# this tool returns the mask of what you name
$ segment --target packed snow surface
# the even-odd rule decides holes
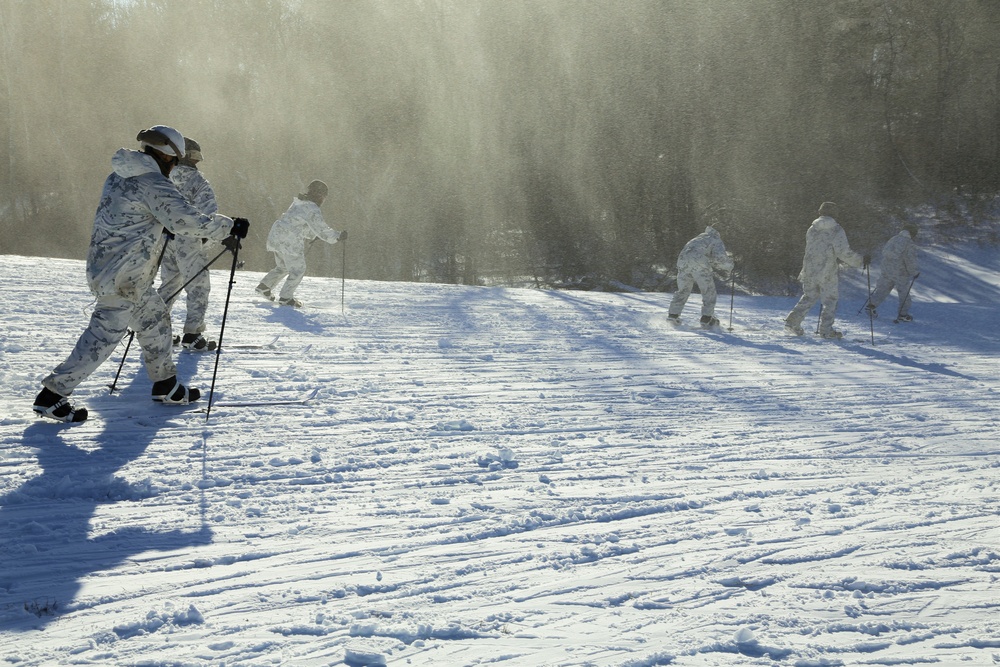
[[[129,351],[115,395],[108,392],[124,347],[72,396],[92,414],[85,424],[64,425],[36,418],[30,408],[41,378],[67,355],[90,315],[82,261],[0,256],[4,330],[0,345],[0,663],[12,665],[616,665],[985,665],[1000,662],[999,263],[995,251],[969,247],[924,250],[911,324],[893,324],[894,294],[870,330],[863,274],[845,271],[838,325],[846,334],[841,342],[785,335],[781,322],[795,298],[746,296],[719,296],[720,330],[698,328],[699,298],[693,297],[677,329],[665,320],[670,294],[569,292],[346,280],[307,278],[297,292],[304,308],[279,307],[254,295],[259,273],[236,272],[211,411],[153,404],[138,348]],[[216,356],[178,352],[180,375],[208,394]],[[230,273],[215,270],[209,337],[217,338]]]

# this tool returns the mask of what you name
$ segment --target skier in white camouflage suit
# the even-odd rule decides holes
[[[139,133],[140,152],[122,148],[112,158],[113,173],[107,177],[96,213],[86,265],[88,285],[96,300],[90,322],[67,359],[42,380],[43,388],[34,401],[33,410],[40,415],[67,422],[83,422],[88,416],[86,408],[75,409],[66,398],[110,356],[130,328],[142,349],[147,372],[152,382],[152,400],[165,403],[186,403],[200,398],[200,392],[178,383],[172,356],[171,322],[165,305],[152,285],[168,231],[178,237],[183,235],[224,239],[230,234],[245,238],[249,224],[246,220],[204,215],[188,203],[167,176],[184,154],[184,136],[169,126],[155,126]],[[235,246],[236,238],[226,240]]]
[[[897,321],[909,322],[913,319],[909,312],[911,306],[910,289],[913,281],[919,272],[916,246],[914,242],[917,236],[918,229],[916,225],[908,224],[904,229],[887,242],[883,249],[881,271],[875,290],[872,294],[866,308],[873,316],[877,316],[876,309],[888,296],[894,288],[900,300]]]
[[[328,187],[323,181],[315,180],[309,184],[306,193],[298,195],[285,213],[273,225],[267,238],[267,249],[274,254],[276,267],[269,272],[256,287],[256,292],[269,299],[274,300],[273,292],[278,282],[287,277],[278,296],[279,304],[299,307],[303,304],[293,297],[294,292],[306,273],[306,242],[318,238],[330,244],[347,240],[347,230],[338,232],[330,228],[324,221],[320,208],[328,193]]]
[[[184,348],[194,351],[206,351],[214,349],[215,345],[204,338],[205,320],[211,288],[209,271],[204,269],[209,260],[217,256],[222,249],[221,245],[206,238],[178,235],[167,243],[160,267],[161,284],[157,292],[171,310],[183,285],[186,293],[186,317],[180,342]],[[203,214],[213,216],[219,211],[214,191],[208,181],[197,168],[197,164],[203,159],[200,145],[194,139],[185,136],[185,155],[170,173],[170,179],[188,202]]]
[[[677,262],[677,288],[668,311],[670,320],[678,321],[695,284],[697,284],[702,295],[701,324],[706,327],[718,325],[719,321],[714,316],[717,294],[714,275],[715,269],[727,275],[733,268],[733,261],[727,254],[719,232],[712,226],[707,226],[704,232],[689,241],[680,252]]]
[[[846,234],[843,229],[830,214],[835,206],[832,202],[824,202],[819,208],[819,217],[813,221],[806,234],[806,245],[802,269],[799,275],[803,288],[803,295],[785,320],[786,330],[799,336],[805,333],[801,325],[805,316],[817,301],[821,301],[821,311],[819,333],[824,338],[841,338],[843,334],[833,328],[839,295],[839,262],[857,268],[868,264],[868,258],[861,255],[851,249]]]

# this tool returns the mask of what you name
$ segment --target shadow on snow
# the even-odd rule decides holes
[[[158,531],[142,524],[91,537],[91,522],[100,506],[138,500],[156,495],[148,480],[132,483],[115,473],[142,455],[160,430],[175,413],[168,408],[150,405],[139,419],[108,419],[96,437],[77,438],[87,426],[62,425],[39,421],[24,429],[22,445],[35,452],[42,472],[0,498],[0,620],[0,630],[19,631],[36,629],[81,606],[74,603],[84,580],[95,573],[114,568],[130,557],[150,550],[167,551],[211,543],[212,533],[205,523],[203,498],[201,528],[193,531],[176,530]],[[106,404],[134,400],[120,395],[99,401]]]

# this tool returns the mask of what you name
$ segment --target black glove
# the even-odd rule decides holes
[[[221,243],[224,247],[230,251],[235,253],[241,247],[240,242],[240,238],[235,235],[230,235],[221,241]]]
[[[867,254],[863,256],[863,268],[866,269],[870,266],[871,260],[871,256]]]
[[[236,217],[238,218],[233,218],[233,226],[231,232],[232,235],[240,238],[246,238],[250,224],[248,219]]]
[[[340,233],[337,240],[338,242],[347,240],[347,232],[348,231],[344,230],[340,232]]]

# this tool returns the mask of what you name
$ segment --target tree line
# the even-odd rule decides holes
[[[1,0],[0,10],[0,253],[84,257],[97,198],[113,152],[150,124],[169,123],[200,142],[206,158],[202,165],[226,214],[248,217],[253,225],[244,254],[251,269],[267,270],[271,258],[263,246],[270,225],[313,178],[330,184],[324,213],[332,228],[350,230],[348,277],[364,279],[578,286],[617,282],[662,290],[680,247],[709,223],[718,225],[745,284],[761,290],[783,290],[798,272],[806,228],[821,201],[835,200],[853,245],[868,251],[892,234],[895,212],[916,202],[993,198],[1000,173],[1000,5],[992,0],[458,0],[187,0],[181,3],[164,0]],[[340,276],[340,249],[312,249],[311,272]]]

